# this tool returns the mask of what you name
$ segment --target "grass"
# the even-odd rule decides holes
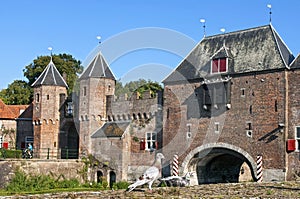
[[[28,175],[21,171],[17,170],[13,178],[4,190],[0,190],[0,196],[14,195],[19,194],[17,195],[38,194],[50,193],[69,192],[90,191],[109,190],[107,181],[103,181],[102,183],[86,183],[82,184],[76,179],[65,179],[64,176],[59,176],[56,180],[53,176],[47,175]],[[113,184],[113,190],[123,189],[127,189],[129,184],[123,181]]]

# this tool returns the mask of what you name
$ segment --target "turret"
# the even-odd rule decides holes
[[[100,128],[107,119],[107,115],[106,111],[107,107],[107,100],[111,98],[114,94],[115,90],[115,77],[111,71],[101,52],[99,52],[90,63],[82,74],[79,78],[80,89],[78,118],[80,122],[80,135],[79,152],[81,156],[91,153],[91,135],[99,128]]]
[[[58,151],[59,135],[59,127],[60,115],[59,108],[63,105],[67,95],[67,84],[57,69],[51,58],[49,63],[42,73],[32,85],[34,91],[33,114],[34,136],[34,150],[37,156],[41,158],[49,156],[48,152],[50,152],[52,158],[57,158]]]

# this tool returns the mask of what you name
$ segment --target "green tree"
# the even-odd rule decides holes
[[[13,83],[9,84],[7,88],[0,91],[0,97],[3,101],[6,104],[11,105],[28,104],[31,102],[32,98],[32,89],[28,84],[26,81],[20,80],[15,80]]]
[[[81,65],[81,61],[77,60],[70,55],[68,54],[60,54],[58,55],[52,55],[52,58],[53,62],[60,73],[61,75],[66,74],[67,78],[68,90],[69,95],[72,92],[73,88],[78,76],[76,75],[83,71],[83,66]],[[33,62],[26,66],[24,70],[23,69],[24,75],[28,80],[28,84],[31,86],[40,75],[48,64],[49,64],[51,57],[49,56],[40,56],[36,58],[38,59],[33,60]]]
[[[122,84],[119,79],[116,83],[115,92],[116,97],[126,93],[129,98],[134,92],[139,92],[141,95],[142,96],[145,91],[149,91],[149,90],[154,94],[158,92],[156,91],[159,91],[164,90],[158,82],[154,82],[150,80],[147,81],[143,79],[139,79],[139,80],[126,83],[124,87]]]

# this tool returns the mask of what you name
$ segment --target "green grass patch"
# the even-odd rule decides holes
[[[21,195],[34,194],[55,193],[64,192],[93,191],[106,190],[110,189],[106,180],[102,181],[102,183],[93,183],[91,182],[82,184],[76,179],[63,179],[65,178],[60,176],[56,179],[49,175],[28,175],[21,171],[17,169],[13,178],[4,190],[0,190],[0,196],[10,195],[14,195],[18,194]],[[122,181],[113,184],[112,188],[115,190],[123,189],[127,189],[129,183]]]

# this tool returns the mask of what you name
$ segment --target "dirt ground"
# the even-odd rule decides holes
[[[161,187],[153,188],[152,192],[150,192],[145,188],[138,188],[129,193],[124,190],[119,190],[115,191],[111,190],[107,191],[87,192],[80,192],[49,194],[18,196],[0,197],[0,198],[11,199],[23,198],[26,199],[41,198],[45,199],[49,198],[66,198],[71,199],[80,198],[84,198],[92,199],[96,198],[115,199],[154,199],[195,199],[209,198],[211,199],[220,198],[225,199],[230,198],[239,199],[237,198],[246,199],[260,199],[264,198],[279,199],[293,199],[300,198],[300,182],[285,182],[263,183],[253,183],[243,183],[211,184],[188,187]]]

